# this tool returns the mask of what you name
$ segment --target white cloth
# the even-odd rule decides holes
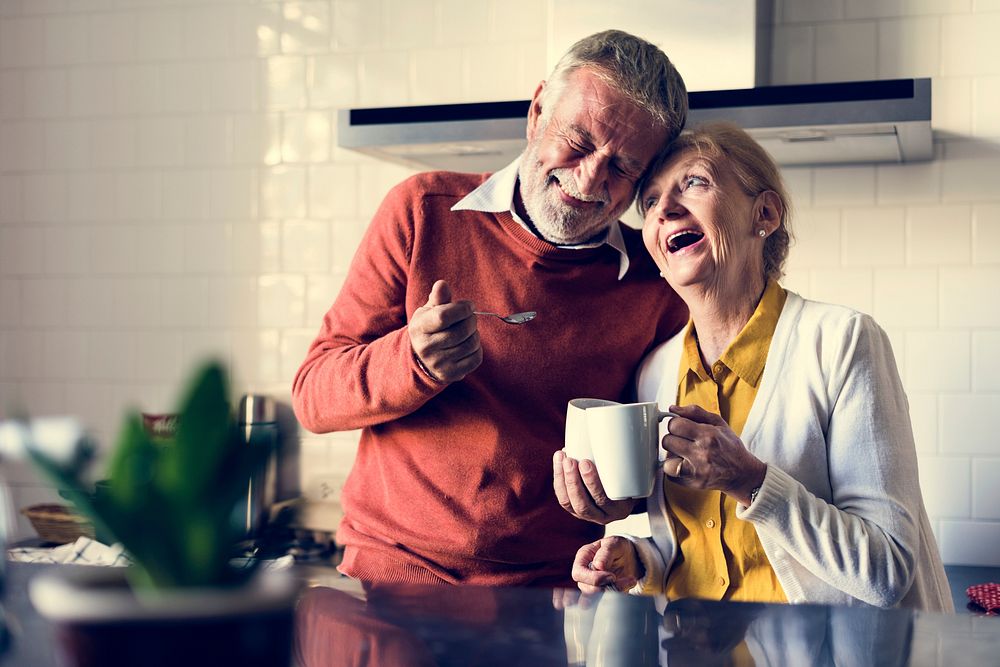
[[[288,554],[272,559],[267,559],[259,560],[252,558],[235,558],[231,559],[230,564],[237,569],[246,569],[255,565],[255,564],[264,570],[268,570],[277,571],[290,569],[295,563],[293,555]]]
[[[515,211],[514,200],[519,174],[520,156],[507,166],[491,175],[486,181],[453,205],[452,211],[468,210],[494,213],[509,212],[517,223],[526,229],[535,233]],[[620,264],[618,279],[621,280],[627,273],[629,266],[628,254],[620,227],[621,223],[616,221],[610,225],[606,236],[599,241],[581,244],[567,245],[556,245],[561,248],[576,249],[592,248],[607,244],[619,252]]]
[[[882,607],[901,606],[933,611],[953,611],[949,587],[921,497],[908,405],[887,336],[871,317],[844,307],[809,301],[790,291],[771,342],[758,392],[742,433],[743,443],[769,467],[763,484],[751,508],[737,507],[737,517],[753,523],[762,545],[790,603],[869,604]],[[661,593],[678,546],[664,504],[662,474],[648,504],[652,538],[634,539],[647,573],[634,592]],[[683,333],[651,351],[640,367],[637,398],[641,401],[657,400],[663,408],[675,402]]]
[[[120,567],[132,565],[120,542],[109,546],[82,535],[75,542],[49,548],[29,547],[15,547],[7,550],[7,559],[14,562],[91,565]],[[294,564],[294,558],[290,553],[275,559],[259,561],[260,567],[267,570],[283,570],[291,568]],[[230,563],[239,569],[245,569],[255,564],[254,558],[234,558]]]
[[[131,565],[130,561],[125,554],[121,544],[105,545],[88,537],[82,536],[74,542],[51,548],[17,547],[8,549],[8,560],[19,562],[70,564],[108,566],[121,567]]]

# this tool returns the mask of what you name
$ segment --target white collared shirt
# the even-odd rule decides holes
[[[516,222],[531,231],[530,227],[520,217],[514,209],[514,195],[518,180],[520,156],[510,164],[493,174],[484,182],[455,204],[450,210],[455,211],[467,210],[493,213],[510,212]],[[619,281],[625,276],[629,267],[629,259],[620,227],[616,222],[609,225],[604,239],[583,244],[565,245],[556,245],[561,248],[575,249],[594,248],[606,244],[618,251],[620,255],[620,268],[618,277]]]

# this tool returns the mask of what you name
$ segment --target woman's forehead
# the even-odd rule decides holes
[[[719,162],[713,155],[709,154],[697,147],[689,147],[680,150],[668,157],[659,167],[651,182],[667,177],[676,176],[678,172],[684,172],[693,168],[699,168],[708,172],[711,176],[716,177],[720,176]]]
[[[698,147],[690,147],[679,151],[668,159],[664,166],[666,170],[696,166],[715,167],[715,161],[713,158]]]

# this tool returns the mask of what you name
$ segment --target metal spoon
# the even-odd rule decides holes
[[[535,311],[530,311],[512,314],[507,316],[504,316],[497,313],[476,311],[473,314],[480,315],[484,315],[496,317],[509,324],[513,324],[518,325],[523,324],[535,318],[537,314]]]

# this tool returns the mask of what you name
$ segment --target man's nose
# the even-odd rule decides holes
[[[579,163],[575,174],[578,188],[583,195],[591,196],[604,194],[609,167],[607,158],[596,154],[590,154]]]

